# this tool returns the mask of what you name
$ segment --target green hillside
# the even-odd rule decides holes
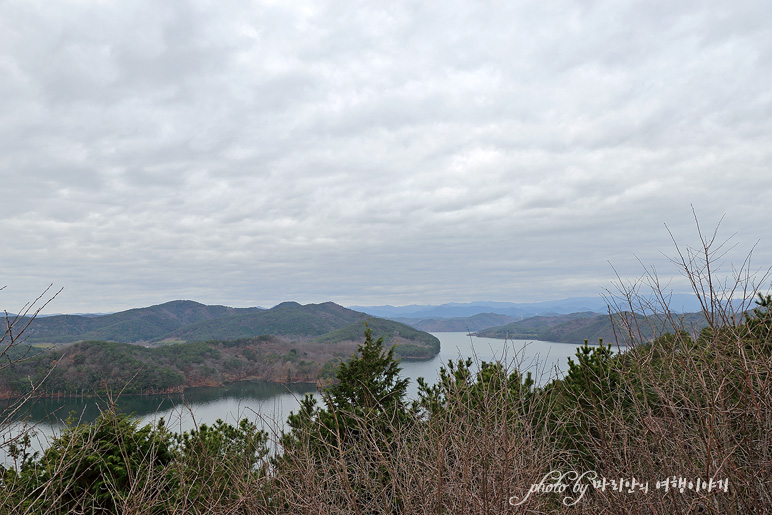
[[[368,315],[351,310],[330,302],[319,304],[301,305],[295,302],[285,302],[267,310],[243,314],[191,324],[167,334],[165,338],[177,341],[192,341],[214,339],[228,339],[247,338],[266,334],[292,336],[317,337],[351,323],[369,318]]]
[[[148,394],[178,392],[188,387],[215,386],[242,380],[259,380],[277,382],[312,382],[331,373],[337,363],[350,357],[364,338],[365,321],[361,320],[329,332],[316,339],[297,341],[281,336],[263,336],[234,340],[219,340],[174,344],[152,348],[126,343],[99,341],[86,341],[57,346],[45,351],[24,346],[16,348],[16,353],[31,350],[26,359],[0,370],[0,397],[18,397],[28,392],[31,384],[40,384],[40,391],[49,394],[64,394],[87,395],[99,393]],[[376,337],[383,336],[387,345],[396,345],[397,356],[417,358],[433,357],[439,350],[439,339],[399,323],[380,319],[371,319],[367,322]],[[321,309],[335,318],[336,307],[323,304]]]
[[[316,344],[291,342],[277,337],[264,337],[232,341],[195,342],[152,348],[117,342],[89,341],[55,347],[45,352],[0,370],[0,394],[6,397],[17,397],[29,392],[31,384],[41,385],[39,392],[49,395],[58,394],[92,395],[110,392],[114,394],[152,394],[178,392],[188,387],[201,386],[217,386],[231,382],[250,379],[279,382],[314,382],[323,372],[326,364],[344,358],[353,352],[356,344],[323,346]]]
[[[626,313],[615,314],[613,321],[611,317],[590,312],[562,315],[533,317],[502,326],[485,329],[477,332],[477,336],[481,337],[547,341],[580,344],[586,340],[596,343],[600,338],[609,343],[618,341],[622,345],[630,339],[629,331],[633,330],[635,339],[649,340],[655,334],[674,331],[672,321],[659,317],[646,317],[638,314]],[[695,333],[708,324],[700,312],[682,315],[675,321],[681,327],[690,327]]]
[[[62,344],[94,340],[157,345],[208,340],[231,340],[257,337],[263,335],[275,335],[299,338],[317,338],[350,326],[351,328],[324,338],[325,342],[362,339],[365,321],[371,320],[390,335],[399,335],[394,344],[416,344],[433,349],[437,344],[431,336],[399,323],[373,319],[369,315],[348,309],[331,302],[303,305],[293,302],[285,302],[270,309],[209,306],[190,301],[173,301],[161,305],[134,309],[108,315],[94,316],[60,315],[35,319],[25,334],[27,344]],[[425,356],[427,351],[416,351],[415,356]]]
[[[222,306],[207,306],[189,301],[176,301],[165,304],[97,317],[57,316],[34,320],[25,345],[14,346],[12,360],[27,353],[27,359],[0,371],[0,397],[14,397],[26,393],[32,384],[43,382],[42,388],[49,393],[84,394],[107,391],[129,393],[152,393],[178,391],[191,386],[213,386],[241,380],[260,380],[278,382],[312,382],[321,376],[328,375],[335,363],[350,356],[364,339],[366,325],[401,357],[422,359],[434,357],[440,350],[440,342],[436,337],[398,322],[374,318],[332,303],[301,305],[294,302],[285,302],[271,309],[235,309]],[[35,341],[60,344],[47,351],[28,346]]]
[[[327,333],[314,340],[320,343],[333,343],[343,341],[358,341],[364,333],[366,323],[372,330],[374,334],[383,336],[385,347],[396,346],[395,353],[398,357],[407,358],[431,358],[440,351],[440,341],[434,336],[401,323],[385,319],[373,318],[355,322],[336,330]]]
[[[57,344],[88,340],[101,340],[127,342],[145,342],[157,340],[182,327],[204,321],[259,311],[259,308],[232,308],[224,306],[209,306],[192,301],[178,300],[154,306],[133,309],[113,314],[97,316],[62,315],[35,318],[25,333],[27,343],[48,343]]]

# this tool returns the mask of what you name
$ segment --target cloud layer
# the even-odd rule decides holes
[[[772,264],[765,209],[772,186],[772,7],[766,1],[712,2],[391,2],[382,8],[336,1],[46,2],[32,1],[0,3],[0,190],[0,215],[5,237],[0,253],[3,308],[13,311],[49,283],[66,288],[49,310],[66,312],[115,310],[180,298],[239,306],[332,300],[346,304],[399,304],[478,300],[528,301],[597,294],[613,277],[610,261],[625,279],[642,271],[635,257],[668,275],[675,272],[660,254],[673,248],[665,224],[683,244],[696,239],[691,205],[710,230],[724,214],[722,236],[734,235],[738,251],[724,259],[739,263],[757,239],[754,262]]]

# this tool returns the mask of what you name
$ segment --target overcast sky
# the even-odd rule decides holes
[[[772,2],[760,1],[391,1],[387,2],[283,1],[92,1],[0,0],[0,286],[0,309],[15,311],[50,284],[63,290],[46,312],[112,311],[180,299],[234,306],[271,306],[282,301],[401,305],[490,300],[519,302],[599,295],[615,276],[632,279],[652,264],[675,292],[686,288],[665,256],[674,254],[667,226],[684,246],[697,239],[691,205],[708,233],[725,214],[719,235],[738,245],[725,259],[725,272],[756,244],[752,267],[772,265],[772,243],[769,220],[772,177]]]

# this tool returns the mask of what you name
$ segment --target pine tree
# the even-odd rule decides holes
[[[292,431],[284,436],[284,446],[293,445],[292,441],[307,440],[309,431],[329,445],[339,439],[344,443],[355,438],[366,425],[371,430],[376,430],[387,436],[410,418],[410,411],[405,400],[408,379],[399,379],[401,368],[398,361],[394,356],[394,348],[385,351],[382,336],[374,341],[370,327],[365,330],[365,342],[358,347],[357,353],[349,361],[341,363],[335,372],[335,383],[320,390],[326,407],[319,408],[315,399],[308,394],[301,402],[300,412],[289,415],[288,424]]]
[[[340,480],[344,482],[347,495],[340,502],[358,506],[366,511],[377,505],[381,510],[399,513],[401,504],[398,496],[393,496],[383,505],[384,499],[378,496],[392,483],[391,470],[383,464],[394,454],[398,433],[408,431],[409,425],[415,418],[405,399],[408,380],[399,378],[400,366],[394,355],[394,349],[384,350],[382,337],[374,340],[369,326],[365,332],[365,342],[358,347],[358,353],[347,362],[341,363],[336,371],[334,384],[320,390],[325,407],[319,407],[312,395],[306,395],[302,401],[299,412],[290,414],[287,425],[292,429],[282,437],[284,452],[275,462],[280,469],[285,464],[290,468],[307,465],[310,459],[320,466],[313,470],[320,470],[332,463],[337,468]]]

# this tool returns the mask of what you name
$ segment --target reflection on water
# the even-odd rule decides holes
[[[120,396],[114,402],[117,411],[137,417],[141,424],[156,423],[162,416],[171,430],[180,433],[191,430],[204,423],[211,424],[219,419],[235,424],[243,417],[255,421],[272,435],[278,434],[290,411],[297,409],[298,401],[307,393],[316,393],[315,384],[294,384],[286,385],[262,382],[244,382],[220,387],[204,387],[188,389],[182,394],[160,396]],[[91,422],[112,404],[109,399],[89,397],[83,398],[41,398],[24,406],[17,412],[16,423],[0,433],[0,463],[10,464],[4,443],[11,436],[20,432],[24,427],[22,421],[34,428],[32,451],[41,451],[48,447],[50,440],[58,435],[66,426],[66,419],[76,422]],[[0,420],[5,420],[2,414],[9,402],[0,400]]]
[[[272,434],[278,433],[291,410],[297,410],[299,400],[307,393],[316,393],[314,384],[297,384],[285,385],[261,382],[243,382],[221,387],[188,388],[183,394],[156,396],[120,396],[115,403],[118,411],[136,416],[144,423],[153,422],[163,417],[171,430],[178,432],[187,431],[203,423],[211,424],[219,418],[232,424],[245,417],[258,423]],[[475,337],[462,333],[433,333],[441,340],[441,352],[431,360],[402,362],[402,377],[409,377],[408,397],[415,399],[418,391],[416,379],[423,376],[430,385],[437,381],[440,367],[446,365],[448,361],[470,357],[478,364],[483,361],[502,360],[511,368],[516,367],[523,372],[531,372],[537,384],[542,385],[567,371],[567,358],[575,354],[577,345],[547,342],[514,340],[508,341]],[[92,422],[110,403],[107,398],[74,398],[40,399],[23,409],[21,418],[35,424],[38,435],[34,448],[39,451],[47,446],[47,439],[56,434],[65,426],[63,421],[70,417],[76,421]],[[9,462],[3,453],[2,444],[4,434],[0,434],[0,463]],[[0,401],[0,412],[7,405]]]
[[[287,385],[263,382],[244,382],[218,387],[201,387],[188,389],[182,394],[142,396],[134,395],[120,396],[113,400],[117,411],[135,416],[141,419],[156,418],[159,414],[168,413],[177,408],[189,411],[199,406],[203,407],[215,403],[227,402],[228,399],[244,402],[245,406],[259,405],[285,395],[302,397],[306,393],[316,392],[315,384],[293,384]],[[52,425],[63,425],[65,420],[70,418],[76,421],[90,422],[96,419],[101,412],[109,408],[111,401],[108,397],[57,397],[38,399],[22,407],[19,418]],[[0,401],[0,413],[8,405],[8,401]],[[228,415],[224,414],[220,418],[226,419]]]

